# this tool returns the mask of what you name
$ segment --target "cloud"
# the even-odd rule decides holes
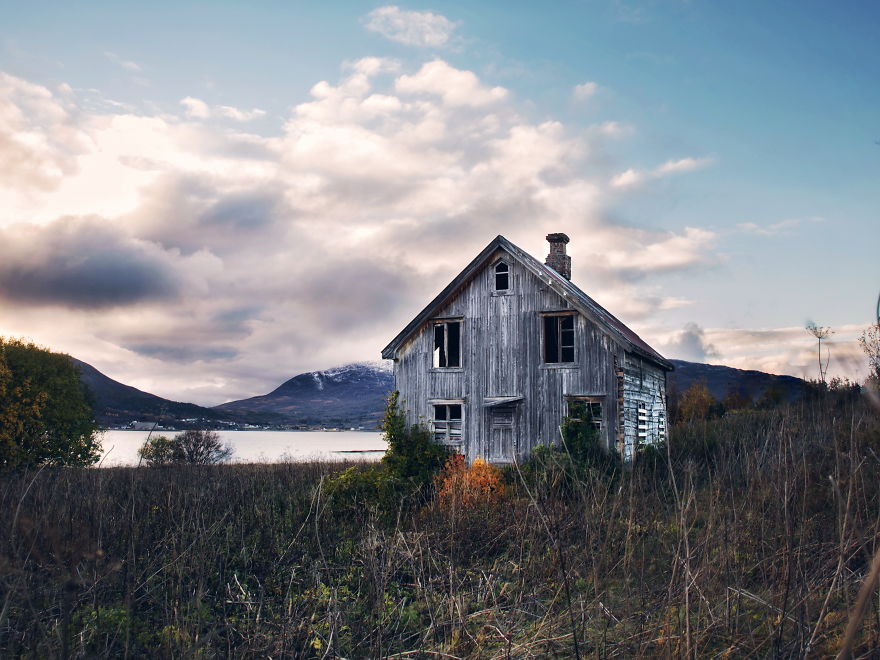
[[[706,157],[700,158],[687,157],[676,160],[669,160],[650,170],[639,170],[632,168],[613,176],[609,182],[612,187],[621,189],[632,188],[651,180],[661,179],[669,175],[690,172],[706,168],[713,163],[714,159]]]
[[[598,84],[594,82],[586,82],[576,85],[573,89],[573,94],[576,99],[580,100],[584,100],[589,98],[596,94],[598,90]]]
[[[0,233],[0,296],[9,301],[24,305],[56,305],[92,309],[173,298],[177,294],[181,283],[176,280],[174,258],[153,244],[126,236],[115,228],[97,218],[75,219],[64,219],[45,227],[12,226]]]
[[[217,112],[222,116],[236,121],[245,122],[250,121],[265,116],[266,112],[262,109],[254,108],[250,110],[244,110],[229,106],[219,106]]]
[[[811,217],[809,218],[795,218],[787,219],[767,225],[761,225],[751,222],[741,223],[737,225],[738,229],[745,233],[766,236],[774,236],[782,234],[788,234],[795,228],[803,224],[824,222],[826,218],[818,217]]]
[[[668,357],[678,359],[695,362],[707,362],[709,358],[718,357],[718,352],[713,345],[707,342],[704,330],[695,323],[687,323],[674,339],[661,347],[661,352]]]
[[[65,104],[55,97],[49,89],[10,75],[0,71],[0,173],[0,189],[16,190],[26,194],[55,189],[64,178],[74,173],[77,168],[77,156],[89,148],[89,138]],[[6,202],[0,195],[0,202]]]
[[[208,119],[211,115],[211,110],[207,103],[199,99],[192,97],[184,97],[180,102],[186,109],[187,116],[200,119]]]
[[[596,134],[608,137],[623,137],[631,135],[636,131],[631,125],[616,121],[609,120],[590,128]]]
[[[457,25],[442,15],[427,11],[415,11],[403,10],[396,6],[391,5],[377,8],[367,14],[364,25],[368,30],[378,33],[390,40],[407,45],[423,47],[442,47],[448,43]]]
[[[396,91],[403,94],[417,94],[422,93],[439,96],[447,106],[461,106],[482,107],[505,99],[508,93],[502,86],[488,87],[481,84],[478,78],[473,72],[457,69],[441,60],[434,60],[423,65],[419,71],[413,75],[403,75],[397,81],[395,87]]]
[[[247,122],[265,116],[266,112],[262,109],[254,108],[250,110],[244,110],[231,106],[224,105],[212,107],[202,100],[194,97],[185,97],[179,102],[185,107],[187,116],[196,119],[208,119],[213,116],[225,118],[240,122]]]
[[[115,64],[131,72],[138,72],[142,71],[142,67],[133,61],[123,59],[115,53],[110,51],[105,51],[104,53],[105,57]]]
[[[775,374],[785,374],[807,379],[818,379],[816,340],[802,327],[760,328],[706,328],[688,323],[682,330],[664,331],[654,328],[644,328],[641,334],[656,346],[661,353],[669,357],[701,362],[708,361],[747,370],[757,370]],[[829,377],[844,377],[858,380],[867,377],[867,361],[856,340],[864,328],[858,325],[844,325],[835,328],[833,338],[823,342],[823,355],[827,346],[830,356]]]
[[[668,161],[662,164],[654,170],[654,176],[660,177],[676,173],[689,172],[704,168],[712,164],[713,160],[710,158],[697,158],[687,157],[681,159]]]
[[[339,80],[319,80],[269,137],[246,130],[246,125],[214,123],[227,112],[191,95],[182,100],[182,117],[114,107],[74,90],[61,96],[16,78],[0,98],[0,136],[31,132],[37,137],[21,147],[33,164],[34,184],[22,185],[22,172],[0,168],[0,333],[25,335],[86,360],[118,379],[171,398],[210,404],[262,393],[298,372],[370,358],[496,234],[502,233],[538,258],[546,253],[545,233],[568,232],[576,282],[589,282],[588,292],[627,321],[689,303],[655,288],[657,274],[704,269],[717,261],[713,232],[693,227],[678,231],[649,230],[618,219],[614,206],[625,192],[613,187],[604,143],[626,129],[613,122],[575,132],[558,120],[532,121],[505,89],[438,58],[410,68],[393,59],[369,57],[347,63]]]

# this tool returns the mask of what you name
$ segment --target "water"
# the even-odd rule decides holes
[[[387,445],[378,432],[335,431],[217,431],[223,442],[232,444],[234,451],[231,461],[266,463],[284,461],[326,460],[378,460],[385,452]],[[102,443],[103,451],[100,466],[138,465],[137,451],[149,435],[149,431],[131,431],[109,430],[103,432]],[[159,435],[173,436],[177,432],[166,431],[153,433]]]

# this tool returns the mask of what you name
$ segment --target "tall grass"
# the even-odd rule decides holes
[[[0,656],[184,656],[359,657],[604,657],[825,656],[838,651],[853,603],[877,546],[880,529],[880,424],[877,412],[858,396],[830,393],[796,405],[674,427],[668,449],[643,456],[630,473],[600,469],[572,472],[570,463],[548,454],[543,464],[508,470],[510,483],[501,496],[464,504],[452,497],[390,513],[332,498],[321,484],[340,466],[324,464],[237,465],[203,467],[72,469],[11,473],[0,476],[0,569]],[[856,643],[857,655],[873,654],[880,645],[880,603],[875,589]]]

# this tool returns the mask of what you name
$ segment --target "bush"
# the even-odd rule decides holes
[[[438,501],[441,507],[467,508],[479,504],[493,504],[501,500],[506,492],[506,486],[501,469],[488,463],[479,457],[469,467],[461,454],[455,454],[450,456],[441,472],[435,477]]]
[[[195,464],[206,465],[220,463],[229,459],[234,451],[229,444],[223,444],[218,433],[214,431],[198,430],[188,430],[170,439],[165,436],[159,436],[147,440],[138,451],[139,457],[150,466],[158,466],[176,464]]]
[[[379,465],[349,468],[327,482],[328,493],[342,501],[357,507],[375,505],[387,512],[397,511],[408,497],[414,506],[423,503],[432,495],[435,477],[449,457],[449,451],[445,446],[435,443],[431,431],[422,424],[408,425],[399,404],[399,392],[395,391],[388,396],[382,428],[388,448]]]
[[[0,337],[0,468],[25,467],[45,464],[59,466],[85,466],[95,463],[99,458],[101,449],[98,434],[99,428],[94,418],[87,394],[79,380],[78,371],[67,355],[56,353],[19,340],[5,340]]]

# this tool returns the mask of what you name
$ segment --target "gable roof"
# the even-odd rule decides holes
[[[552,268],[542,263],[502,236],[498,235],[382,350],[382,358],[392,359],[397,350],[410,336],[427,322],[464,286],[479,272],[497,250],[501,249],[544,282],[578,311],[601,327],[628,351],[638,354],[666,370],[674,370],[673,365],[652,348],[634,332],[569,280],[565,278]]]

